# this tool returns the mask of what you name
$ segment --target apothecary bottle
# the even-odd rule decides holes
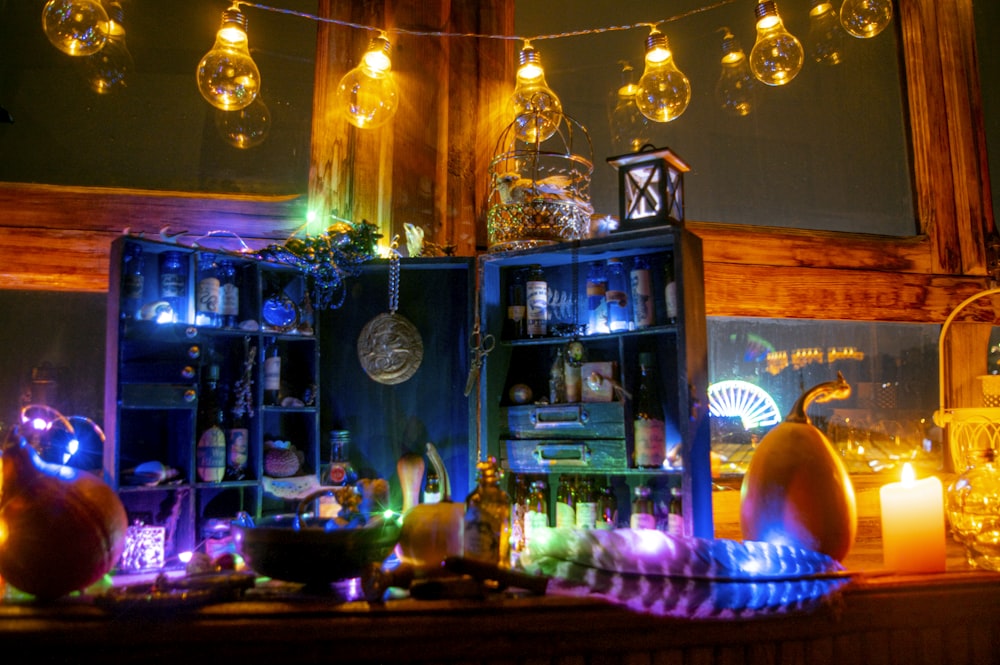
[[[282,359],[278,342],[275,338],[270,338],[265,349],[265,355],[263,365],[263,404],[271,406],[280,406],[280,396],[282,369]]]
[[[684,532],[682,492],[680,487],[676,486],[671,488],[671,499],[668,507],[667,528],[667,532],[672,535],[683,536]]]
[[[671,324],[676,323],[678,315],[678,307],[677,286],[675,272],[675,259],[673,251],[668,251],[665,256],[664,261],[665,304],[666,306],[666,323]]]
[[[644,351],[639,358],[639,374],[638,385],[635,391],[635,400],[633,426],[633,457],[635,468],[661,468],[666,458],[665,426],[662,403],[660,401],[654,366],[654,354]]]
[[[511,272],[507,293],[506,339],[519,339],[525,337],[526,333],[526,288],[523,270],[515,270]]]
[[[186,284],[187,280],[187,266],[185,254],[178,251],[167,251],[160,254],[159,259],[159,297],[170,306],[171,313],[162,315],[160,319],[167,319],[171,322],[182,322],[187,320]]]
[[[329,437],[330,450],[327,477],[328,484],[332,486],[343,486],[357,482],[358,477],[349,459],[349,447],[351,440],[351,430],[331,430]]]
[[[631,508],[630,527],[634,529],[656,529],[655,507],[651,490],[647,485],[640,485],[635,488],[634,493],[634,497]]]
[[[220,368],[217,364],[211,363],[203,368],[204,374],[199,396],[198,412],[199,434],[196,447],[196,463],[198,479],[203,482],[219,482],[223,480],[227,464],[226,456],[227,452],[226,436],[223,427],[224,412],[218,386]]]
[[[598,511],[595,529],[612,530],[618,527],[618,504],[614,489],[610,484],[605,484],[601,489],[598,498]]]
[[[587,329],[587,335],[609,333],[608,312],[606,297],[608,282],[605,266],[603,262],[592,262],[589,267],[586,282],[587,310],[588,314]]]
[[[630,272],[631,301],[634,325],[636,329],[647,328],[655,324],[654,301],[652,294],[652,281],[649,261],[644,256],[638,256],[633,260]]]
[[[607,275],[608,279],[606,295],[606,300],[608,311],[609,331],[614,332],[628,331],[631,317],[629,311],[629,293],[630,289],[627,275],[623,264],[619,258],[610,258],[607,263]]]
[[[543,337],[547,335],[548,309],[548,285],[545,279],[541,266],[536,264],[529,268],[526,283],[526,329],[528,337]]]
[[[556,493],[555,527],[575,527],[576,521],[576,499],[575,488],[572,479],[568,476],[564,475],[559,478]]]
[[[496,458],[492,457],[477,464],[478,478],[477,487],[467,496],[464,523],[464,557],[496,565],[509,566],[509,529],[510,501],[508,495],[499,485],[500,471]]]
[[[218,276],[220,285],[219,296],[219,308],[220,322],[223,327],[230,328],[237,327],[239,320],[239,285],[237,281],[237,273],[233,261],[227,259],[223,259],[218,262]]]
[[[145,259],[142,247],[136,243],[131,243],[126,245],[123,261],[121,295],[121,318],[130,320],[137,318],[143,303],[144,288]]]
[[[221,323],[219,311],[220,303],[220,282],[215,261],[215,255],[210,253],[201,253],[198,257],[198,277],[196,293],[196,313],[195,324],[200,326],[213,327],[219,327]]]
[[[544,480],[536,480],[531,482],[524,517],[524,537],[529,548],[538,530],[549,526],[547,486]]]
[[[583,476],[577,484],[575,511],[575,526],[579,529],[591,529],[595,528],[597,521],[598,499],[592,480],[589,476]]]
[[[948,488],[946,494],[948,520],[955,537],[964,545],[969,564],[979,568],[1000,571],[1000,466],[995,449],[980,449],[966,453],[967,468]]]

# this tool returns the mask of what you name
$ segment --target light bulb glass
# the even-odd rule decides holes
[[[827,0],[814,0],[809,13],[810,25],[808,39],[809,56],[817,63],[829,65],[839,64],[843,60],[844,32],[841,26],[840,20],[832,3]]]
[[[715,92],[717,101],[722,109],[729,114],[739,117],[748,116],[756,105],[756,95],[757,85],[756,80],[750,70],[747,58],[735,36],[727,30],[722,42],[721,74],[716,84]]]
[[[94,54],[101,50],[106,43],[108,31],[108,15],[101,3],[97,0],[49,0],[43,8],[42,18],[43,30],[49,40],[57,49],[71,56],[85,56]]]
[[[197,79],[199,90],[204,98],[215,107],[228,111],[242,109],[252,103],[260,88],[260,72],[249,51],[246,29],[246,18],[235,5],[223,13],[222,25],[217,34],[215,43],[212,48],[200,61],[197,68]]]
[[[127,78],[134,68],[134,61],[126,45],[123,12],[120,2],[109,3],[109,16],[107,41],[101,50],[85,59],[86,77],[91,88],[99,94],[108,94],[127,86]]]
[[[390,43],[384,36],[379,36],[371,41],[358,66],[351,70],[340,80],[336,95],[337,105],[350,123],[359,128],[375,128],[383,125],[393,117],[398,106],[398,91],[391,69],[391,61],[389,57]]]
[[[519,67],[517,72],[515,89],[511,97],[514,120],[514,132],[517,139],[526,143],[542,143],[556,133],[562,120],[562,109],[560,100],[547,85],[538,52],[529,44],[525,44],[519,54]]]
[[[870,38],[876,36],[886,28],[892,19],[893,13],[892,0],[844,0],[840,10],[840,19],[843,26],[848,33],[857,38]]]
[[[271,115],[260,94],[258,94],[252,103],[243,109],[232,111],[215,110],[215,124],[221,138],[234,147],[240,149],[249,149],[260,145],[266,138],[271,126]]]
[[[654,28],[648,37],[644,73],[640,78],[635,98],[637,106],[644,116],[656,122],[668,122],[677,118],[686,110],[691,98],[691,87],[689,81],[676,65],[666,37]]]
[[[630,63],[623,63],[622,78],[622,84],[613,94],[611,116],[612,141],[617,152],[637,152],[650,141],[650,127],[648,119],[640,112],[635,102],[635,97],[638,87],[634,81],[634,71]]]
[[[750,68],[756,78],[767,85],[778,86],[788,84],[800,72],[804,61],[804,51],[800,41],[786,30],[772,0],[763,0],[756,5],[757,25],[757,38],[750,55]]]

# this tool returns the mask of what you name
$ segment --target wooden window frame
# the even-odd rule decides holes
[[[707,315],[939,323],[963,300],[986,286],[985,238],[993,225],[971,0],[898,0],[908,104],[918,235],[906,238],[709,223],[687,222],[704,242]],[[257,238],[282,240],[303,221],[307,203],[300,197],[237,197],[0,183],[0,288],[63,291],[103,291],[107,289],[107,256],[111,239],[128,227],[154,233],[165,226],[194,233],[220,228],[243,230]],[[327,93],[318,68],[315,106],[320,109]],[[318,53],[329,53],[334,33],[321,31]],[[497,2],[493,11],[510,13],[505,24],[512,24],[512,3]],[[324,0],[320,6],[330,12],[338,0]]]

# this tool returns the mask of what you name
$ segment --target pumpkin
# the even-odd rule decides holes
[[[2,483],[0,487],[0,575],[13,587],[43,600],[54,599],[88,586],[102,578],[117,562],[123,550],[128,523],[125,510],[117,494],[102,480],[93,474],[68,467],[44,462],[14,428],[2,445]]]
[[[840,561],[846,557],[854,542],[857,528],[857,511],[854,489],[844,464],[824,434],[812,424],[806,413],[809,403],[847,398],[850,394],[850,386],[839,372],[837,380],[820,384],[804,392],[799,398],[786,418],[763,437],[752,457],[741,486],[740,522],[744,539],[794,546],[820,552]]]
[[[431,575],[443,571],[442,564],[446,557],[463,555],[464,516],[465,508],[464,503],[455,503],[451,501],[449,476],[435,445],[427,442],[427,457],[436,471],[440,480],[442,498],[439,503],[433,504],[418,503],[424,468],[422,456],[412,454],[404,455],[396,465],[403,491],[404,504],[399,543],[400,562],[411,566],[416,575]]]

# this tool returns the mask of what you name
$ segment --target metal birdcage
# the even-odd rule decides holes
[[[500,136],[489,168],[490,180],[487,220],[489,251],[496,252],[522,249],[588,237],[593,210],[590,200],[590,187],[593,170],[592,156],[593,150],[588,131],[579,123],[563,113],[557,131],[543,142],[526,143],[517,137],[517,122],[511,122]],[[582,138],[586,154],[580,154],[578,146]]]
[[[953,310],[942,325],[939,341],[939,359],[940,409],[934,413],[934,422],[939,426],[948,428],[944,455],[950,455],[955,468],[960,470],[967,454],[973,451],[989,449],[1000,452],[1000,375],[985,375],[977,377],[981,383],[983,406],[946,406],[946,386],[951,377],[945,347],[946,336],[950,326],[959,313],[974,302],[984,297],[1000,295],[1000,288],[992,288],[972,295]]]

